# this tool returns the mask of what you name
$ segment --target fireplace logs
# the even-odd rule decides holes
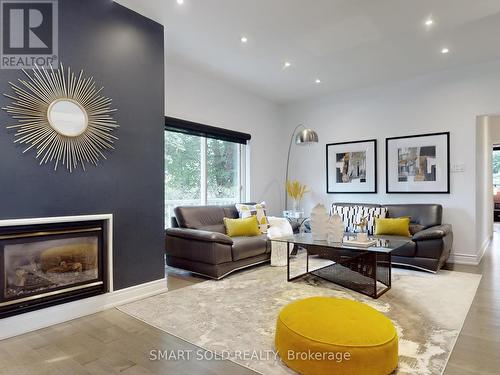
[[[95,245],[88,243],[78,243],[69,245],[51,248],[44,251],[40,254],[41,262],[41,267],[44,272],[58,273],[71,272],[80,272],[97,268],[97,249]]]

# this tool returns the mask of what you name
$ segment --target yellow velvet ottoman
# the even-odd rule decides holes
[[[350,300],[325,297],[314,297],[293,302],[282,309],[277,320],[275,340],[275,345],[281,359],[288,367],[301,374],[308,375],[332,374],[363,375],[389,375],[398,365],[398,339],[396,331],[391,321],[381,313],[365,304]]]

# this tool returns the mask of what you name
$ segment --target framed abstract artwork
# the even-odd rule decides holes
[[[369,140],[327,144],[326,147],[327,193],[377,193],[377,140]]]
[[[437,133],[389,138],[386,139],[386,193],[439,193],[446,194],[450,193],[450,148],[449,144],[450,132]]]

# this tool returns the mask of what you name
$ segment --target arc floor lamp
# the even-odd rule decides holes
[[[307,128],[303,125],[299,124],[294,130],[291,136],[288,152],[286,170],[285,186],[288,180],[289,172],[289,164],[292,145],[295,138],[295,144],[300,145],[308,145],[319,142],[319,138],[317,134],[313,129]],[[288,193],[285,188],[285,210],[287,210],[288,200]],[[302,127],[303,129],[299,131]]]

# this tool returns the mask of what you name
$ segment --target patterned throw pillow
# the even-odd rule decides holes
[[[353,232],[357,229],[354,224],[359,223],[363,217],[366,217],[368,222],[367,227],[367,232],[371,235],[373,235],[375,228],[375,218],[385,218],[387,213],[387,209],[383,207],[369,207],[360,205],[352,206],[340,206],[333,204],[332,207],[332,214],[339,214],[343,220],[346,232]]]
[[[347,232],[354,232],[354,225],[357,221],[357,206],[338,206],[334,204],[332,206],[332,215],[337,214],[341,217],[344,224],[345,230]]]
[[[381,218],[385,218],[387,213],[387,209],[383,207],[374,207],[358,206],[357,218],[358,222],[364,217],[366,217],[368,221],[367,228],[368,233],[372,236],[375,232],[375,219]]]
[[[247,218],[251,216],[256,216],[259,224],[259,228],[262,234],[266,233],[269,226],[268,221],[266,214],[266,204],[267,203],[263,202],[255,205],[237,204],[235,206],[239,214],[239,218]]]

